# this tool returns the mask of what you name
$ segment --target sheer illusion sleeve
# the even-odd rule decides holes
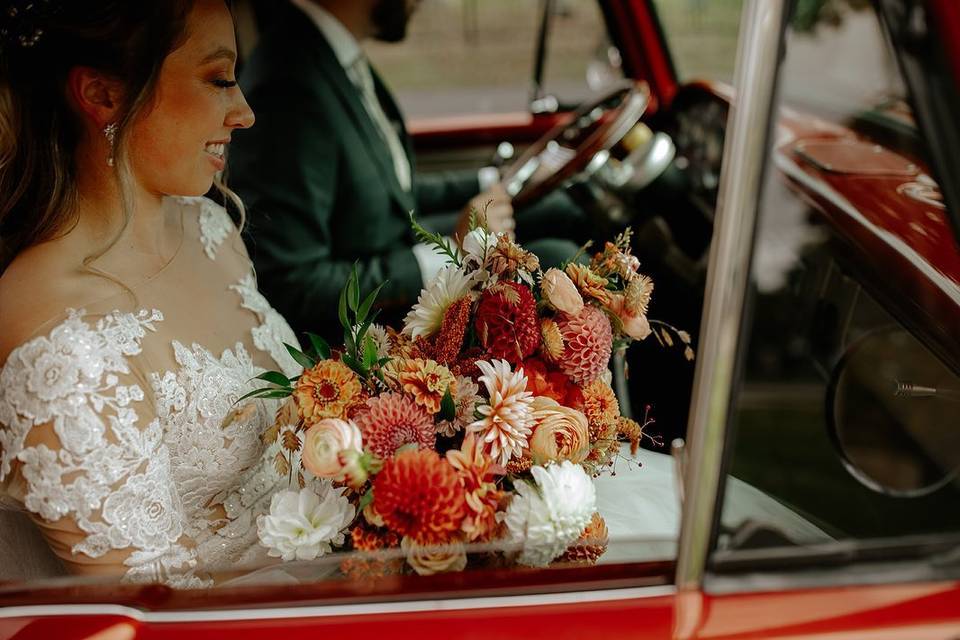
[[[196,544],[186,533],[183,508],[172,477],[171,462],[154,404],[145,395],[150,389],[139,360],[142,341],[163,318],[160,311],[118,312],[87,319],[82,312],[70,311],[68,318],[44,336],[34,338],[11,352],[0,374],[0,479],[8,494],[32,515],[53,550],[74,573],[119,574],[129,581],[159,581],[178,586],[201,586],[209,581],[193,574],[197,567]]]

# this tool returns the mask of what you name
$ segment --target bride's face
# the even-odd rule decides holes
[[[234,129],[251,127],[254,116],[235,80],[236,45],[232,17],[224,0],[197,0],[187,20],[187,37],[181,46],[169,54],[162,66],[152,103],[132,126],[129,138],[130,165],[139,182],[150,192],[167,195],[203,195],[211,188],[214,175],[224,168],[224,157],[226,146]]]

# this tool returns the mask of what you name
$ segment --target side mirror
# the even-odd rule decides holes
[[[829,434],[847,470],[866,487],[881,493],[898,497],[916,497],[931,493],[954,479],[960,470],[960,379],[911,334],[900,327],[886,327],[866,334],[850,347],[834,369],[827,392],[826,409]]]

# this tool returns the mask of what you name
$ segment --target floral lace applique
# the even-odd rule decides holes
[[[37,337],[11,352],[0,374],[0,444],[3,448],[0,479],[10,473],[13,459],[19,459],[26,484],[25,507],[51,523],[69,515],[86,535],[71,551],[97,558],[114,549],[134,551],[124,563],[129,567],[127,580],[143,574],[162,580],[184,580],[173,575],[189,570],[197,564],[194,552],[179,543],[184,531],[182,505],[172,479],[170,459],[157,418],[142,426],[134,405],[145,398],[138,384],[120,385],[120,376],[130,376],[128,358],[139,354],[146,331],[156,331],[155,323],[164,320],[159,310],[130,313],[111,312],[91,326],[83,320],[84,312],[70,309],[67,320],[53,329],[48,337]],[[55,451],[44,444],[24,448],[27,433],[34,427],[51,422],[61,447]]]
[[[208,259],[215,260],[218,248],[237,227],[224,208],[205,197],[177,197],[177,201],[188,206],[196,206],[200,208],[199,223],[201,242]]]
[[[284,318],[275,310],[258,290],[254,276],[249,274],[236,284],[229,287],[241,296],[241,306],[255,313],[261,324],[251,329],[254,346],[269,354],[288,377],[299,375],[303,368],[296,362],[285,348],[284,343],[295,346],[299,345],[294,333]]]

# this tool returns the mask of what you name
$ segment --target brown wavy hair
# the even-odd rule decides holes
[[[152,100],[160,70],[167,55],[186,40],[186,23],[195,0],[61,0],[48,15],[38,13],[36,26],[31,25],[30,33],[42,30],[35,44],[26,47],[11,36],[0,51],[0,274],[21,250],[69,231],[76,222],[76,152],[82,131],[81,120],[68,103],[66,86],[69,70],[79,65],[95,68],[119,80],[125,88],[115,139],[115,169],[124,194],[130,179],[124,152],[128,126]],[[122,227],[114,240],[84,261],[85,266],[108,250],[123,231]],[[124,228],[130,217],[130,207],[125,205]],[[7,11],[6,4],[21,4],[0,2],[0,10]]]

